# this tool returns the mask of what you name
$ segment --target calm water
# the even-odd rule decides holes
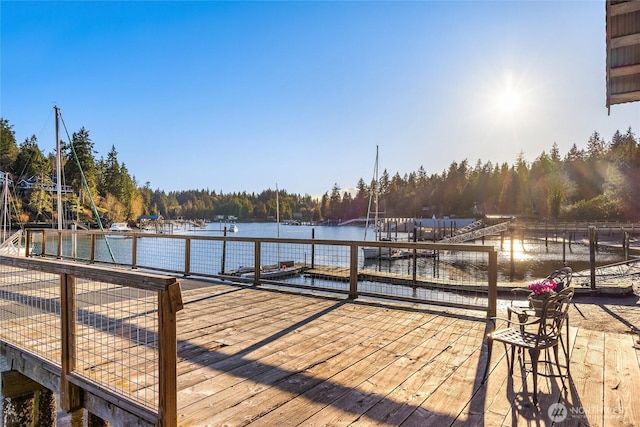
[[[276,237],[287,238],[310,239],[315,230],[315,239],[341,240],[364,240],[365,230],[363,227],[353,226],[319,226],[301,225],[297,226],[272,223],[236,223],[238,231],[234,233],[228,233],[228,236],[249,237],[267,237],[274,238]],[[221,236],[225,223],[208,223],[205,230],[185,230],[184,233],[199,235],[206,235]],[[393,233],[392,237],[396,237],[407,240],[407,233]],[[367,240],[374,240],[374,234],[372,229],[367,230]]]
[[[521,281],[544,277],[554,270],[563,267],[565,263],[576,271],[589,270],[589,245],[574,243],[569,245],[567,241],[549,239],[548,241],[534,239],[514,240],[512,261],[510,240],[506,239],[501,243],[499,239],[486,239],[484,243],[480,240],[468,243],[478,245],[492,245],[498,251],[499,281]],[[344,240],[364,240],[364,228],[355,226],[293,226],[271,223],[238,223],[238,233],[228,233],[229,236],[258,237],[276,237],[279,231],[279,237],[309,239],[315,231],[315,239]],[[623,261],[623,252],[618,249],[601,247],[596,255],[597,266]],[[398,272],[406,271],[411,260],[396,260],[368,263],[367,268],[378,268],[385,271]],[[224,224],[209,223],[204,231],[184,231],[184,233],[199,235],[220,235]],[[390,236],[400,241],[408,241],[408,233],[394,233]],[[367,240],[374,240],[374,231],[371,229],[367,231]],[[431,260],[427,259],[421,261],[428,268]]]

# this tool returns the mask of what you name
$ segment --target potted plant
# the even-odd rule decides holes
[[[543,305],[545,300],[549,297],[556,294],[556,288],[558,284],[553,279],[545,278],[545,279],[533,282],[528,287],[531,292],[528,298],[532,306],[535,310],[538,315],[540,314]]]

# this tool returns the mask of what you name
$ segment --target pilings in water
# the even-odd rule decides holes
[[[58,409],[55,393],[32,379],[15,370],[1,372],[2,392],[2,412],[1,417],[5,427],[42,426],[56,426]],[[99,417],[87,411],[88,427],[104,427],[108,424]],[[72,412],[71,417],[71,426],[82,426],[84,409],[80,409]]]
[[[36,382],[16,371],[6,371],[1,373],[2,381],[2,418],[6,427],[31,426],[29,425],[46,426],[57,425],[57,407],[54,393]]]

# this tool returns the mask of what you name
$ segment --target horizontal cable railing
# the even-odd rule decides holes
[[[153,424],[164,425],[176,425],[176,313],[181,307],[180,289],[176,278],[54,260],[0,256],[0,340],[3,344],[40,358],[55,369],[60,377],[61,406],[68,411],[81,406],[79,389],[83,389]]]
[[[495,299],[491,299],[497,284],[497,256],[493,246],[385,241],[374,242],[308,239],[258,238],[222,236],[176,235],[141,233],[111,233],[47,229],[28,231],[29,256],[52,257],[92,263],[97,263],[190,276],[208,277],[253,285],[274,285],[320,292],[343,294],[353,298],[364,296],[374,298],[483,310],[492,313],[495,308]]]

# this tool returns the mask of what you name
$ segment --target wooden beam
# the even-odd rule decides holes
[[[615,67],[610,68],[610,78],[621,77],[637,74],[640,75],[640,64],[631,65]]]
[[[22,258],[0,255],[0,264],[57,274],[67,274],[86,279],[127,286],[139,289],[152,290],[165,290],[171,285],[177,282],[176,277],[164,276],[155,274],[136,272],[121,269],[117,269],[92,265],[86,265],[68,262],[54,260],[30,258]]]
[[[46,388],[16,370],[8,371],[2,372],[2,398],[11,398],[11,399],[45,389]]]
[[[39,357],[19,349],[0,341],[0,354],[5,357],[7,364],[15,370],[32,379],[46,388],[53,391],[58,392],[60,384],[60,367]]]
[[[611,50],[613,49],[630,46],[640,45],[640,33],[635,33],[627,35],[618,37],[612,37],[610,43]]]
[[[616,16],[634,12],[640,11],[640,1],[634,0],[636,1],[629,1],[621,3],[613,4],[610,5],[610,16]]]
[[[634,91],[630,92],[616,94],[610,94],[610,104],[618,104],[637,101],[640,101],[640,91]]]

